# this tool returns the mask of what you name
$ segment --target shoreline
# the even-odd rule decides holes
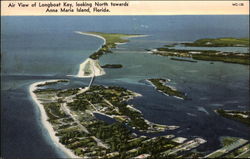
[[[89,33],[85,32],[78,31],[74,31],[75,33],[83,35],[91,36],[99,38],[103,40],[104,41],[103,44],[104,46],[106,43],[106,39],[103,37],[99,35]],[[97,49],[98,50],[101,48]]]
[[[83,78],[87,78],[95,76],[101,76],[106,74],[103,68],[101,68],[101,67],[98,60],[94,60],[90,58],[87,58],[84,62],[80,64],[78,73],[76,73],[78,74],[74,76],[76,77]],[[91,72],[89,75],[84,75],[85,73],[86,64],[87,65],[89,64]]]
[[[104,69],[100,66],[99,61],[98,59],[87,58],[87,59],[80,64],[79,67],[78,73],[74,76],[76,77],[83,78],[87,78],[96,76],[100,76],[105,75],[105,73]],[[95,51],[97,52],[102,49],[103,46],[107,44],[107,41],[103,36],[91,33],[78,31],[73,31],[77,34],[85,35],[99,38],[103,40],[103,44]],[[127,35],[129,36],[125,36],[124,39],[135,38],[142,37],[146,37],[150,35]],[[128,42],[117,42],[114,44],[119,45],[125,44]],[[87,75],[85,75],[85,72],[87,72]],[[90,70],[85,70],[88,69]]]
[[[40,119],[42,124],[47,131],[51,139],[55,145],[57,147],[61,150],[71,158],[79,158],[79,157],[75,155],[72,151],[68,149],[63,145],[59,142],[59,138],[55,135],[56,133],[53,128],[51,124],[47,121],[48,117],[45,110],[43,106],[40,102],[39,100],[33,91],[35,91],[37,89],[37,85],[42,84],[44,84],[46,82],[55,82],[59,80],[44,80],[46,81],[42,81],[36,82],[34,83],[29,86],[29,93],[32,100],[36,106],[38,106],[40,113]]]
[[[153,86],[154,89],[159,92],[165,95],[165,96],[169,96],[170,98],[171,95],[168,94],[162,91],[157,89],[157,88],[150,80],[146,79],[146,83],[147,82],[152,86]],[[176,96],[172,96],[172,97],[176,98],[177,99],[184,100],[184,98]],[[171,88],[172,89],[176,91],[176,88],[172,87],[173,86],[166,85],[166,86]],[[166,79],[168,83],[169,82],[172,81],[170,79]]]
[[[90,58],[87,58],[86,60],[82,62],[79,66],[79,68],[78,73],[74,76],[81,78],[87,78],[95,76],[100,76],[105,75],[105,72],[101,67],[98,60],[94,60]],[[83,35],[91,36],[99,38],[103,40],[103,44],[95,51],[101,50],[100,49],[103,47],[101,46],[106,44],[106,39],[103,37],[99,35],[83,32],[77,31],[75,31],[75,32],[75,33]],[[91,69],[91,74],[89,75],[84,75],[84,69],[89,61],[91,64],[90,63]]]

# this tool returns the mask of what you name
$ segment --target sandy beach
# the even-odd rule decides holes
[[[131,35],[127,37],[128,39],[131,38],[146,37],[151,36],[149,35]]]
[[[76,77],[83,78],[87,78],[95,76],[101,76],[105,74],[105,72],[103,68],[101,68],[101,67],[98,60],[90,59],[92,58],[87,58],[84,62],[80,64],[78,73],[77,73]],[[103,45],[107,44],[106,43],[106,39],[103,37],[99,35],[88,33],[85,32],[75,31],[75,33],[83,35],[91,36],[99,38],[103,40]],[[130,35],[132,36],[127,36],[126,39],[133,38],[141,37],[145,37],[149,35]],[[126,44],[127,43],[114,43],[118,45]],[[102,45],[96,50],[97,51],[102,48]]]
[[[47,131],[48,131],[49,135],[56,146],[62,150],[67,154],[69,158],[79,158],[78,156],[74,155],[74,153],[59,142],[59,138],[57,136],[56,138],[55,132],[51,124],[47,121],[48,117],[43,106],[39,100],[38,101],[37,97],[33,91],[35,91],[37,89],[37,85],[40,84],[44,84],[46,82],[55,82],[59,80],[46,80],[48,81],[37,82],[30,85],[29,90],[30,95],[35,104],[39,107],[40,113],[40,118],[43,125]]]
[[[147,37],[150,35],[128,35],[130,36],[124,37],[124,39],[137,38],[143,37]],[[121,43],[118,42],[114,44],[118,45],[122,45],[127,44],[127,42]]]
[[[100,65],[98,60],[94,60],[90,58],[89,58],[84,61],[84,62],[80,64],[78,73],[77,73],[76,77],[83,78],[87,78],[95,76],[101,76],[105,74],[104,68],[103,70]],[[103,44],[104,46],[106,43],[106,39],[103,37],[99,35],[84,32],[76,31],[75,32],[75,33],[83,35],[91,36],[99,38],[103,40],[104,41]],[[145,37],[149,35],[131,35],[126,37],[127,39],[132,38]],[[114,43],[118,45],[126,44],[127,43]],[[97,51],[102,48],[102,45],[96,50]]]
[[[84,62],[80,64],[78,74],[75,76],[81,78],[86,78],[96,76],[101,76],[105,74],[105,71],[104,70],[100,65],[98,60],[94,60],[90,58],[87,58]]]
[[[77,73],[76,77],[83,78],[87,78],[95,76],[101,76],[105,74],[104,68],[103,70],[100,65],[98,60],[94,60],[89,58],[87,58],[84,62],[80,64],[78,73]],[[104,46],[106,43],[106,39],[101,36],[89,33],[82,32],[78,31],[75,31],[75,33],[83,35],[86,35],[96,37],[102,39],[104,41],[103,44]],[[95,51],[98,51],[103,46],[101,46]]]
[[[102,39],[104,41],[103,44],[104,46],[106,43],[106,39],[101,36],[94,34],[83,32],[79,31],[75,31],[75,33],[83,35],[86,35],[96,37]],[[99,50],[98,48],[97,50]]]

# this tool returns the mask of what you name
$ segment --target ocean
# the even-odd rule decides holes
[[[202,38],[235,37],[249,37],[249,27],[248,16],[238,15],[215,15],[211,16],[205,15],[193,15],[191,16],[71,16],[64,17],[56,16],[40,16],[1,17],[2,33],[1,38],[2,42],[1,65],[1,133],[2,157],[7,158],[62,158],[68,157],[49,139],[46,129],[41,125],[39,108],[32,102],[28,92],[29,85],[35,82],[50,79],[62,79],[67,78],[72,80],[67,87],[76,87],[85,86],[91,79],[82,79],[69,76],[77,74],[80,64],[102,44],[103,40],[93,37],[74,33],[74,31],[92,31],[112,33],[144,34],[149,37],[132,38],[127,44],[118,45],[113,54],[107,54],[100,58],[100,64],[107,64],[118,63],[124,66],[120,69],[106,69],[106,75],[96,78],[94,84],[113,85],[121,86],[144,95],[128,102],[142,111],[147,120],[161,124],[178,125],[182,128],[174,132],[165,132],[154,136],[173,133],[177,136],[190,137],[199,136],[209,141],[198,148],[202,151],[209,152],[220,146],[219,137],[224,136],[236,136],[249,139],[249,128],[240,123],[223,118],[213,112],[218,108],[244,110],[249,110],[249,66],[243,65],[218,62],[200,61],[196,63],[190,63],[170,60],[169,58],[150,54],[146,50],[177,42],[190,42]],[[190,99],[185,101],[163,95],[146,82],[147,78],[166,78],[171,80],[170,85],[186,93]],[[246,52],[248,48],[216,48],[238,52]]]

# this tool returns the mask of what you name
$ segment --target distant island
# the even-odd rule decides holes
[[[195,60],[214,61],[219,61],[227,63],[234,63],[239,64],[250,65],[250,58],[249,53],[239,53],[225,52],[210,50],[185,50],[169,48],[162,47],[164,48],[159,48],[152,50],[152,53],[158,55],[165,56],[176,57],[189,58],[190,60],[194,59]],[[177,59],[180,61],[187,61],[187,59],[185,60]]]
[[[185,94],[179,91],[174,88],[170,88],[172,87],[166,85],[167,80],[165,79],[149,79],[146,81],[148,81],[158,90],[162,92],[167,95],[172,96],[178,97],[178,98],[182,99],[186,99],[186,98]]]
[[[208,39],[201,39],[197,40],[192,43],[181,43],[184,44],[185,46],[200,47],[249,47],[249,38],[218,38],[212,39],[206,38]]]
[[[172,58],[174,57],[170,58],[171,60],[180,61],[192,62],[196,63],[198,61],[188,59],[180,58]]]
[[[106,64],[100,67],[104,68],[120,68],[124,67],[120,64]]]
[[[228,110],[218,109],[216,110],[215,111],[215,112],[224,117],[230,119],[238,121],[249,126],[250,126],[250,111],[244,111]]]

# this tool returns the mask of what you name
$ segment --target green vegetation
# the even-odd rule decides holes
[[[250,63],[249,54],[237,54],[232,53],[228,54],[214,54],[202,55],[200,54],[192,55],[192,58],[197,60],[214,61],[221,61],[227,63],[235,63],[239,64],[250,65]]]
[[[166,83],[166,80],[165,79],[148,79],[156,88],[157,90],[161,91],[166,94],[170,96],[174,96],[179,97],[183,99],[187,99],[186,98],[185,94],[168,86],[164,84]]]
[[[172,43],[174,44],[163,45],[166,47],[173,47],[179,44],[177,43]]]
[[[49,88],[47,89],[36,89],[34,92],[34,93],[39,94],[44,94],[55,93],[62,90],[58,89],[53,89]]]
[[[104,68],[120,68],[124,67],[120,64],[107,64],[100,67]]]
[[[180,158],[198,158],[196,159],[201,158],[203,157],[203,154],[196,152],[190,152],[188,153],[177,157]]]
[[[37,87],[41,87],[55,84],[62,82],[68,82],[68,80],[58,80],[56,81],[50,82],[46,82],[43,84],[38,84]]]
[[[241,64],[250,65],[250,58],[249,53],[236,53],[226,52],[222,52],[211,50],[183,50],[164,48],[158,48],[156,52],[155,50],[153,53],[158,55],[167,56],[181,57],[193,59],[197,60],[212,61],[219,61],[227,63],[234,63]],[[180,61],[182,60],[177,59]]]
[[[217,109],[216,112],[222,116],[226,118],[232,119],[238,121],[247,125],[250,126],[250,112],[248,111],[233,111],[229,110]]]
[[[123,39],[127,37],[127,38],[132,37],[137,35],[126,34],[110,33],[93,32],[89,32],[87,33],[98,35],[102,37],[106,40],[106,44],[102,46],[99,50],[91,55],[90,58],[95,59],[99,59],[103,54],[107,53],[111,53],[111,48],[115,48],[117,44],[115,43],[124,43],[130,41],[127,39]]]
[[[76,89],[71,89],[59,91],[57,94],[58,97],[65,97],[76,94],[80,89],[78,88],[74,88]]]
[[[216,39],[201,39],[194,41],[196,42],[190,43],[183,43],[187,46],[204,47],[208,47],[206,46],[213,47],[249,47],[249,38],[218,38]]]
[[[180,61],[192,62],[196,63],[197,61],[185,59],[177,58],[170,58],[171,60]]]
[[[177,146],[178,144],[165,137],[157,137],[151,138],[144,136],[138,136],[131,131],[128,127],[129,126],[140,131],[148,131],[157,132],[165,130],[166,126],[146,122],[141,112],[131,106],[127,106],[127,101],[135,96],[135,93],[121,87],[111,86],[107,87],[99,85],[94,85],[84,92],[79,93],[81,89],[77,88],[65,90],[39,89],[34,91],[44,107],[49,121],[52,125],[60,142],[67,148],[72,150],[77,156],[93,158],[122,158],[126,159],[135,157],[145,153],[152,158],[157,158],[161,157],[160,152],[166,151]],[[98,120],[92,113],[95,112],[114,116],[114,120],[120,118],[126,120],[119,120],[112,124],[108,124],[102,120]],[[74,118],[70,115],[73,114]],[[158,129],[160,127],[163,129]]]
[[[97,105],[96,108],[101,109],[103,108],[101,107],[107,107],[104,113],[109,115],[110,114],[121,115],[126,116],[127,120],[123,121],[133,127],[135,127],[140,130],[145,131],[147,130],[149,126],[145,121],[142,114],[139,112],[128,108],[126,103],[125,100],[129,99],[129,98],[134,95],[129,91],[126,89],[120,87],[110,86],[112,87],[96,86],[92,86],[87,92],[76,96],[76,100],[74,102],[76,103],[70,103],[69,107],[70,106],[74,106],[73,110],[74,109],[78,109],[77,110],[83,109],[84,105],[83,103],[87,103],[89,102],[95,105]],[[86,110],[86,105],[85,108]]]
[[[239,158],[250,158],[250,144],[248,144],[230,153],[223,157],[228,158],[236,158],[234,157]]]
[[[221,142],[223,146],[227,146],[230,145],[239,139],[240,138],[234,137],[221,137]]]
[[[100,57],[106,53],[111,53],[110,46],[106,45],[102,45],[102,47],[96,52],[91,55],[90,54],[90,58],[95,60],[100,58]]]

